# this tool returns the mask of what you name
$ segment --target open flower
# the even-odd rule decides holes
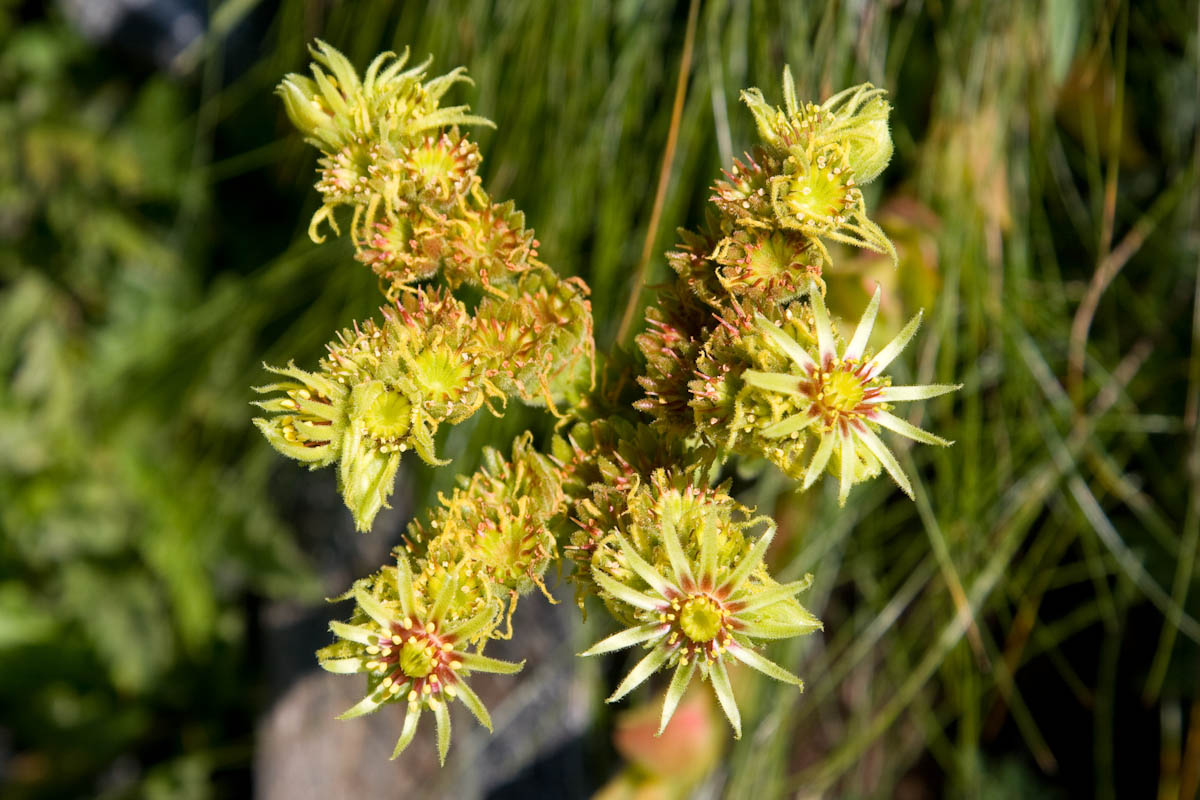
[[[881,464],[908,496],[913,497],[912,485],[894,456],[875,431],[877,427],[886,428],[918,442],[946,446],[952,443],[923,430],[890,412],[892,403],[928,399],[959,389],[961,385],[936,384],[913,386],[894,386],[882,373],[912,339],[922,317],[919,312],[892,341],[870,359],[866,355],[866,347],[882,296],[878,287],[849,343],[839,355],[829,315],[819,290],[809,294],[817,336],[817,351],[814,355],[773,323],[760,316],[755,323],[764,336],[790,360],[796,370],[788,373],[768,373],[748,369],[742,376],[746,383],[759,389],[786,394],[800,401],[805,410],[779,421],[761,432],[767,437],[798,437],[808,430],[819,435],[819,444],[804,475],[803,488],[809,488],[837,454],[840,477],[839,503],[844,503],[853,484],[878,473]]]
[[[367,673],[368,695],[338,718],[349,719],[369,713],[390,702],[406,702],[408,711],[392,757],[398,756],[414,738],[422,711],[431,710],[436,722],[439,757],[443,763],[449,747],[451,730],[447,702],[458,698],[490,732],[493,726],[485,706],[464,679],[473,671],[507,674],[518,672],[524,664],[502,661],[465,650],[468,643],[485,638],[495,627],[499,607],[490,602],[471,616],[454,613],[462,606],[457,575],[446,571],[437,582],[425,582],[427,588],[436,588],[433,598],[418,597],[408,560],[401,553],[391,581],[386,570],[378,574],[370,590],[367,581],[359,581],[351,592],[358,605],[352,623],[330,622],[330,628],[342,640],[317,652],[323,669],[342,674]]]
[[[617,547],[610,569],[593,569],[593,576],[602,594],[631,608],[634,625],[599,642],[582,655],[598,655],[641,644],[650,650],[621,682],[608,701],[618,701],[662,667],[675,667],[663,707],[659,732],[665,728],[696,671],[711,682],[721,707],[740,738],[740,716],[726,669],[731,658],[780,681],[803,686],[801,679],[759,653],[751,640],[786,638],[821,630],[821,622],[794,600],[794,595],[808,587],[812,578],[780,585],[762,575],[763,556],[776,531],[773,525],[730,564],[728,531],[704,512],[683,514],[679,519],[709,522],[684,531],[686,542],[665,514],[658,538],[666,559],[654,558],[657,566],[644,558],[626,536],[614,534]],[[663,494],[667,508],[689,500],[718,509],[706,491]]]

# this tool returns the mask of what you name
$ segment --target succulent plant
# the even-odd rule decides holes
[[[318,41],[310,77],[288,75],[278,87],[289,117],[320,153],[316,188],[324,199],[309,228],[317,242],[323,222],[340,235],[337,214],[348,205],[355,258],[378,275],[385,302],[380,316],[339,333],[315,371],[267,367],[282,379],[260,388],[258,427],[276,450],[313,468],[337,465],[339,487],[359,529],[369,531],[391,493],[401,458],[409,449],[436,467],[438,432],[487,409],[501,416],[512,398],[554,414],[559,425],[544,452],[528,432],[514,440],[509,456],[487,447],[480,467],[411,524],[396,560],[347,592],[357,603],[350,621],[330,623],[337,641],[317,653],[326,670],[367,675],[367,694],[344,718],[398,703],[407,707],[396,755],[410,743],[426,710],[435,716],[439,756],[444,760],[451,740],[447,703],[457,698],[489,729],[489,714],[465,680],[473,672],[512,673],[521,666],[482,655],[489,639],[510,637],[517,599],[537,589],[553,600],[544,578],[551,563],[568,560],[581,609],[593,595],[622,628],[584,653],[593,656],[639,645],[648,650],[609,698],[618,701],[661,670],[671,670],[659,731],[666,725],[695,675],[710,683],[737,736],[742,722],[727,670],[734,661],[799,687],[801,679],[760,652],[764,642],[821,631],[822,623],[796,600],[812,579],[780,584],[769,575],[765,558],[776,524],[741,505],[718,476],[732,459],[772,462],[806,489],[828,468],[840,475],[842,503],[851,486],[886,470],[910,496],[913,486],[877,433],[883,427],[925,443],[949,444],[891,414],[892,403],[938,396],[958,386],[894,387],[882,372],[915,334],[917,319],[873,357],[866,348],[880,296],[877,292],[850,342],[841,347],[823,301],[825,271],[835,267],[825,240],[893,254],[890,242],[867,216],[860,184],[877,176],[892,154],[884,93],[866,84],[840,93],[821,105],[798,103],[790,74],[784,73],[784,108],[770,107],[756,89],[742,94],[757,123],[761,141],[714,185],[709,218],[667,257],[676,274],[645,313],[649,328],[635,339],[641,362],[618,353],[597,363],[588,286],[560,275],[538,258],[538,241],[513,203],[492,200],[478,178],[481,155],[462,128],[489,122],[440,101],[451,86],[468,81],[461,69],[425,82],[426,63],[405,70],[407,55],[377,57],[361,78],[338,51]],[[621,387],[641,387],[645,396],[630,399]]]

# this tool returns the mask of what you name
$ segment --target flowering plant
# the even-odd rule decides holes
[[[489,729],[489,714],[465,680],[473,672],[515,673],[521,666],[482,655],[488,640],[512,635],[511,614],[519,597],[544,586],[550,563],[569,558],[580,602],[595,594],[621,628],[583,654],[595,655],[640,645],[647,652],[609,698],[617,701],[660,670],[672,670],[660,721],[664,728],[694,676],[710,683],[736,734],[742,724],[727,669],[735,661],[797,686],[801,679],[760,653],[761,642],[813,633],[822,623],[796,600],[812,578],[780,585],[764,563],[776,524],[739,504],[718,475],[729,462],[766,460],[808,489],[827,471],[837,476],[842,504],[854,486],[886,471],[908,495],[912,485],[879,434],[883,428],[931,445],[950,444],[891,413],[895,403],[937,396],[957,386],[894,386],[883,372],[915,334],[920,315],[877,353],[869,348],[879,291],[848,342],[842,340],[825,305],[823,272],[834,267],[828,241],[896,256],[885,234],[867,215],[861,185],[879,176],[893,152],[883,91],[867,85],[847,89],[820,105],[800,103],[785,70],[782,108],[770,106],[756,88],[742,94],[757,123],[760,143],[714,186],[715,215],[668,256],[675,275],[646,313],[649,328],[636,339],[639,358],[598,363],[586,283],[561,276],[538,258],[537,241],[519,211],[488,196],[477,173],[481,155],[463,129],[492,123],[440,102],[451,85],[469,81],[461,69],[426,81],[427,63],[408,68],[406,55],[380,54],[361,77],[337,50],[318,41],[310,77],[289,74],[279,86],[289,118],[321,154],[316,187],[324,200],[308,231],[319,242],[324,225],[340,236],[338,217],[348,206],[355,257],[377,274],[385,301],[380,316],[338,334],[316,369],[267,367],[282,380],[258,388],[263,416],[254,421],[274,448],[314,469],[336,465],[338,486],[359,530],[368,531],[393,490],[399,460],[410,449],[430,465],[441,465],[435,435],[486,408],[499,416],[513,399],[557,416],[556,434],[540,450],[529,433],[516,437],[509,456],[488,449],[482,468],[411,525],[394,563],[357,582],[344,597],[357,603],[350,621],[330,623],[336,641],[317,654],[330,672],[367,674],[367,695],[343,716],[354,717],[396,702],[408,707],[396,755],[413,739],[423,710],[435,716],[439,754],[444,759],[451,739],[447,702],[457,698]],[[596,371],[635,372],[636,381],[597,380]],[[635,399],[597,386],[637,386],[645,393]]]

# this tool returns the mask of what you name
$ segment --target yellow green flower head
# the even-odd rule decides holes
[[[318,467],[337,463],[339,488],[360,530],[368,530],[378,511],[386,505],[402,454],[412,449],[429,464],[441,463],[434,450],[434,436],[440,424],[457,424],[473,415],[490,396],[503,400],[503,395],[486,379],[484,358],[470,347],[473,325],[464,305],[447,292],[419,290],[406,296],[399,305],[384,308],[382,326],[371,321],[342,332],[330,346],[318,373],[307,373],[293,367],[276,371],[296,379],[292,382],[261,387],[260,392],[283,392],[283,396],[257,403],[262,408],[279,416],[255,421],[275,448],[284,454]]]
[[[253,422],[276,450],[315,469],[336,463],[349,422],[349,393],[344,385],[327,375],[303,371],[290,362],[287,367],[281,368],[264,365],[267,370],[291,379],[254,388],[259,394],[278,393],[275,397],[254,402],[258,407],[274,416],[267,418],[255,418]]]
[[[407,708],[403,729],[392,756],[397,757],[414,738],[422,712],[432,711],[436,723],[439,758],[444,762],[450,743],[451,726],[447,704],[456,699],[464,704],[485,728],[492,730],[490,716],[479,697],[464,680],[474,671],[507,674],[518,672],[524,664],[497,660],[467,649],[474,643],[483,642],[494,628],[500,608],[490,603],[468,617],[454,603],[458,594],[458,577],[451,573],[442,580],[434,595],[417,592],[408,559],[400,555],[395,569],[386,569],[371,578],[358,582],[348,595],[356,599],[356,612],[349,623],[331,622],[330,629],[340,640],[317,653],[321,666],[332,673],[367,675],[367,692],[365,697],[339,717],[348,720],[374,711],[387,704],[405,704]]]
[[[718,205],[742,226],[783,228],[806,236],[820,254],[819,265],[832,263],[822,239],[827,239],[889,255],[896,264],[896,252],[880,228],[867,216],[860,185],[876,177],[891,159],[892,143],[886,120],[890,109],[881,91],[866,84],[839,93],[822,105],[798,103],[790,70],[783,71],[784,108],[770,106],[757,88],[742,92],[742,98],[754,115],[764,148],[757,161],[749,158],[749,165],[738,163],[717,188]]]
[[[754,116],[763,145],[783,157],[823,151],[833,146],[846,156],[845,165],[862,184],[868,183],[878,176],[890,161],[893,148],[888,122],[891,107],[885,98],[886,92],[866,83],[839,92],[820,105],[799,102],[790,70],[785,67],[782,80],[784,100],[784,108],[772,106],[766,102],[760,90],[753,88],[742,92],[742,98]]]
[[[686,289],[674,287],[659,290],[671,298],[671,302],[647,310],[647,329],[634,340],[646,361],[645,373],[637,377],[638,382],[645,391],[646,397],[633,403],[635,408],[650,415],[664,432],[675,437],[686,438],[695,436],[692,413],[689,407],[691,396],[689,384],[694,377],[696,361],[703,343],[699,335],[711,318],[711,312],[698,302]]]
[[[338,50],[318,40],[312,51],[311,78],[293,73],[286,76],[277,88],[290,120],[322,154],[316,187],[325,201],[310,222],[309,232],[314,241],[320,241],[319,224],[327,220],[337,232],[334,208],[347,204],[355,207],[353,229],[357,230],[363,213],[373,218],[380,207],[391,212],[402,202],[434,201],[445,204],[476,189],[477,150],[458,135],[455,126],[492,125],[491,121],[469,114],[467,105],[440,108],[441,97],[456,83],[470,82],[461,68],[425,82],[425,72],[431,60],[405,70],[408,54],[383,53],[374,59],[362,77]]]
[[[810,578],[780,586],[767,576],[762,560],[775,532],[772,522],[756,540],[746,534],[756,522],[723,491],[696,487],[659,471],[648,485],[634,489],[629,500],[630,523],[624,533],[615,532],[593,558],[593,576],[607,604],[628,627],[595,645],[582,655],[597,655],[641,644],[649,650],[608,699],[618,701],[660,669],[674,669],[662,712],[660,734],[696,672],[711,682],[720,704],[740,738],[740,715],[729,681],[727,665],[736,660],[772,677],[802,687],[802,680],[759,653],[753,640],[787,638],[821,630],[821,623],[793,598],[810,584]]]
[[[454,125],[493,124],[486,119],[468,115],[466,106],[439,108],[440,99],[456,83],[470,81],[462,67],[424,83],[425,72],[433,58],[405,70],[409,54],[407,50],[398,57],[392,52],[382,53],[374,59],[361,78],[345,56],[325,42],[319,40],[310,49],[314,62],[311,66],[311,78],[293,73],[286,76],[276,90],[283,100],[289,118],[311,144],[329,155],[349,146],[374,143],[405,144],[426,131]]]
[[[716,272],[719,281],[729,296],[765,298],[775,303],[787,302],[805,292],[814,279],[820,277],[823,264],[821,253],[806,235],[785,229],[768,232],[757,230],[738,230],[721,240],[712,251],[711,257],[717,266]]]
[[[916,315],[894,339],[875,355],[867,353],[867,345],[882,296],[878,288],[849,342],[839,352],[831,321],[819,291],[809,294],[817,342],[800,341],[768,319],[760,317],[756,325],[770,346],[789,361],[786,368],[776,371],[746,370],[741,379],[768,398],[785,398],[797,409],[761,430],[763,438],[785,440],[814,435],[819,443],[804,472],[803,488],[809,488],[828,466],[835,469],[840,478],[839,503],[844,503],[852,486],[878,474],[882,465],[907,495],[912,496],[912,484],[876,431],[882,427],[919,442],[944,446],[951,443],[915,426],[890,412],[894,403],[927,399],[957,390],[961,385],[893,386],[883,372],[914,336],[922,314]]]
[[[416,520],[409,528],[409,542],[414,551],[423,548],[430,563],[458,563],[472,574],[484,577],[497,592],[510,592],[517,596],[529,593],[535,586],[548,594],[542,577],[558,550],[552,530],[567,511],[561,473],[549,459],[532,447],[532,435],[527,433],[514,440],[511,460],[492,448],[485,448],[482,468],[447,497],[440,497],[440,506],[426,525]]]
[[[463,206],[441,211],[425,205],[410,213],[379,216],[360,228],[356,258],[367,265],[389,285],[385,291],[389,298],[401,297],[405,287],[441,274],[450,288],[468,285],[497,291],[496,285],[510,284],[534,266],[537,242],[533,231],[525,228],[525,217],[509,202],[476,209]]]
[[[472,348],[489,355],[483,376],[507,395],[519,397],[526,404],[547,407],[555,412],[560,401],[579,393],[590,384],[595,362],[593,323],[588,286],[578,279],[563,279],[544,267],[521,274],[511,289],[511,296],[489,295],[482,300],[477,309],[479,324],[473,329]]]

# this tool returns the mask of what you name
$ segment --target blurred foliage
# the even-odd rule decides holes
[[[155,76],[131,82],[59,24],[9,25],[0,46],[0,228],[4,231],[0,265],[0,519],[0,713],[7,735],[4,771],[12,797],[120,787],[125,773],[160,762],[144,786],[205,783],[231,746],[247,749],[247,699],[247,593],[280,594],[315,590],[299,554],[266,497],[271,462],[247,429],[242,397],[255,366],[246,347],[261,343],[261,321],[244,331],[238,319],[272,311],[246,309],[248,286],[218,287],[202,267],[203,240],[180,224],[190,192],[208,192],[193,177],[189,93]]]
[[[801,95],[818,97],[865,79],[887,88],[895,105],[896,158],[866,200],[900,248],[900,272],[863,257],[836,280],[888,290],[879,326],[895,328],[921,305],[931,310],[904,382],[966,381],[959,395],[927,404],[928,423],[958,444],[900,458],[918,493],[914,505],[879,480],[843,515],[830,492],[798,499],[768,476],[745,501],[776,510],[787,539],[772,556],[780,580],[816,573],[813,605],[828,633],[770,654],[811,677],[804,694],[744,678],[758,701],[703,790],[728,797],[843,796],[1050,796],[1054,788],[1107,798],[1195,787],[1200,738],[1200,650],[1200,437],[1200,318],[1197,313],[1200,18],[1195,1],[791,3],[704,1],[689,92],[655,253],[669,248],[673,226],[698,222],[716,170],[752,141],[750,116],[735,101],[742,86],[774,87],[783,63],[791,63]],[[78,39],[54,13],[0,2],[0,624],[0,775],[6,796],[235,796],[244,790],[262,678],[254,597],[313,597],[316,587],[271,473],[293,471],[266,450],[247,421],[260,352],[274,359],[278,340],[314,359],[332,330],[371,312],[372,280],[335,244],[315,248],[301,237],[315,203],[308,150],[287,129],[270,87],[306,62],[305,44],[319,34],[360,65],[386,47],[434,53],[436,70],[467,64],[477,86],[454,90],[499,127],[480,135],[488,191],[515,200],[538,231],[544,260],[591,283],[600,347],[611,342],[643,239],[668,121],[687,3],[464,2],[453,6],[308,0],[221,3],[198,75],[173,83]],[[481,443],[507,441],[529,421],[511,413],[502,421],[458,429],[440,448],[468,471]],[[239,25],[262,25],[244,72],[229,70],[224,36]],[[439,488],[424,470],[413,470],[418,499]]]

